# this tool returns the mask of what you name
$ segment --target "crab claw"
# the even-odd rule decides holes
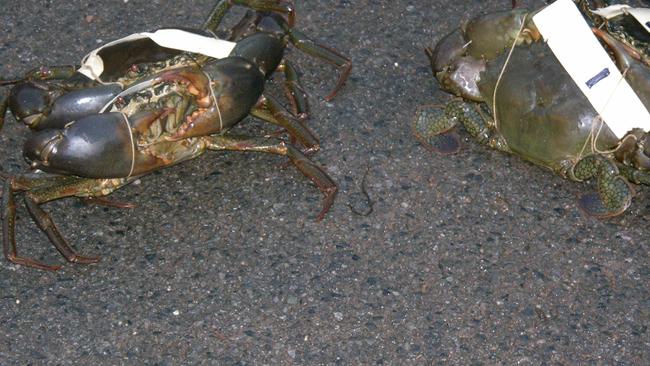
[[[12,112],[16,119],[21,120],[28,126],[37,126],[44,118],[49,109],[52,99],[48,91],[47,86],[41,83],[29,82],[22,82],[13,87],[7,99],[7,105]]]
[[[578,198],[579,207],[586,213],[591,216],[598,218],[604,218],[613,217],[621,214],[630,206],[634,191],[626,179],[621,175],[619,170],[615,163],[600,155],[591,155],[580,160],[574,168],[573,173],[578,180],[585,180],[593,178],[597,178],[597,192],[589,193],[582,195]]]
[[[135,149],[130,128],[121,113],[106,113],[83,118],[71,124],[63,130],[53,129],[42,130],[30,135],[25,143],[23,152],[26,159],[31,163],[32,167],[54,173],[63,173],[92,178],[106,178],[123,177],[129,175],[132,169],[134,149]]]
[[[438,43],[435,48],[425,48],[425,52],[430,61],[431,67],[442,88],[458,96],[471,100],[481,102],[483,99],[478,87],[481,72],[485,71],[486,65],[484,60],[465,55],[467,42],[463,38],[460,28],[456,30],[442,38]]]
[[[412,124],[412,131],[417,140],[428,149],[441,154],[452,154],[458,152],[460,145],[459,137],[453,130],[455,123],[447,118],[444,107],[436,105],[425,105],[418,108],[415,119]]]

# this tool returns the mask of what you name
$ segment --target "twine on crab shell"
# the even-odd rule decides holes
[[[590,145],[592,154],[610,154],[619,150],[628,139],[632,138],[636,140],[636,136],[629,134],[624,137],[614,148],[607,150],[600,150],[597,145],[598,140],[605,124],[605,122],[599,114],[593,118],[590,133],[588,136],[578,157],[578,161],[583,157],[587,146]],[[615,91],[625,79],[625,77],[629,69],[629,67],[622,72],[615,88],[613,88],[610,95],[604,104],[603,110],[607,108],[613,96]]]
[[[520,36],[524,31],[528,14],[523,18],[523,20],[519,30],[514,38],[514,40],[500,73],[497,79],[494,89],[492,100],[492,110],[494,122],[494,127],[498,132],[498,118],[496,106],[496,102],[498,89],[506,69],[509,63]]]

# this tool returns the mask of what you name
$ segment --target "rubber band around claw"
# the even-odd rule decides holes
[[[220,131],[223,130],[223,122],[218,103],[215,94],[212,84],[212,79],[209,74],[204,71],[203,72],[204,74],[208,80],[208,84],[210,91],[212,101],[216,107],[219,118]]]
[[[123,117],[127,127],[129,133],[128,134],[130,138],[131,144],[131,165],[129,174],[127,175],[126,179],[129,179],[132,175],[134,170],[135,162],[135,143],[131,127],[131,124],[128,118],[125,113],[121,112],[120,112]]]
[[[523,20],[520,28],[514,40],[509,52],[495,85],[493,94],[492,103],[493,118],[494,120],[495,128],[498,132],[498,119],[496,105],[496,99],[497,91],[506,69],[508,65],[514,50],[517,44],[517,42],[525,27],[528,15],[527,13]]]

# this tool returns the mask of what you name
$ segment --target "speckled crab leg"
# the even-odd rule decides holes
[[[210,31],[215,32],[221,23],[226,14],[231,7],[235,5],[243,6],[257,11],[268,12],[273,12],[287,15],[289,24],[293,25],[295,22],[295,13],[293,5],[276,0],[220,0],[213,8],[206,22],[204,23],[203,28]]]
[[[453,134],[452,131],[460,122],[467,132],[480,143],[509,153],[509,150],[504,142],[497,138],[493,128],[489,125],[489,118],[479,111],[479,105],[458,100],[454,100],[443,107],[432,105],[419,107],[413,126],[413,132],[417,139],[426,146],[435,151],[442,153],[456,153],[460,146],[457,135]]]
[[[628,180],[636,184],[642,184],[650,186],[650,171],[646,171],[634,169],[624,165],[620,164],[618,167],[621,175],[625,176]]]
[[[576,164],[573,170],[574,177],[578,180],[586,180],[594,177],[597,178],[597,187],[599,191],[582,195],[579,199],[579,205],[589,215],[600,218],[612,217],[620,214],[626,210],[631,203],[633,192],[629,184],[621,175],[615,163],[599,155],[591,155],[584,158]]]
[[[251,110],[251,115],[269,123],[282,127],[287,130],[292,139],[296,140],[306,147],[308,152],[314,152],[320,150],[319,141],[308,128],[303,125],[300,121],[293,118],[284,112],[284,108],[270,95],[263,95],[258,103],[258,105]]]
[[[323,195],[322,208],[316,219],[318,221],[322,220],[332,205],[338,190],[336,183],[322,169],[293,146],[277,139],[256,138],[252,138],[245,136],[221,135],[207,136],[203,138],[209,150],[219,151],[259,152],[285,156],[306,176],[316,185]]]

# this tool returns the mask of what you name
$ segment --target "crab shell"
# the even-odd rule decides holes
[[[441,40],[434,50],[428,52],[434,72],[443,89],[466,99],[486,103],[496,117],[495,129],[506,143],[508,150],[532,162],[547,167],[564,176],[571,176],[571,170],[580,158],[593,152],[588,143],[593,133],[597,131],[596,150],[603,151],[616,148],[620,141],[605,124],[601,124],[597,113],[541,38],[531,18],[532,14],[525,10],[518,9],[482,16],[471,20]],[[646,107],[650,110],[650,69],[639,61],[619,54],[619,69],[622,64],[629,66],[626,78]],[[640,143],[625,144],[614,157],[622,163],[630,164],[633,168],[646,170],[650,169],[650,164],[645,145],[649,137],[642,132],[636,131],[635,136]],[[506,66],[506,58],[514,42],[516,46]],[[498,80],[503,69],[503,76]]]

